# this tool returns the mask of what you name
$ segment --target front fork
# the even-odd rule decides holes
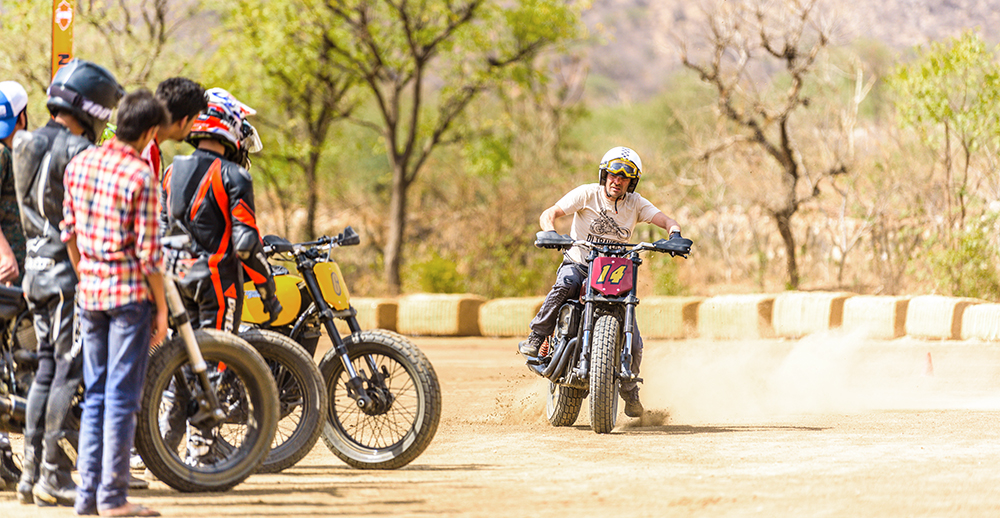
[[[192,368],[199,382],[196,386],[194,394],[189,393],[187,384],[180,373],[175,374],[179,401],[194,399],[197,403],[198,412],[190,418],[191,423],[199,428],[206,429],[215,427],[226,419],[226,415],[222,408],[216,392],[212,386],[208,376],[207,364],[202,354],[178,289],[173,279],[165,278],[164,287],[171,320],[179,333],[185,345]]]
[[[582,323],[582,348],[579,362],[577,367],[574,371],[574,377],[586,380],[589,375],[589,362],[593,339],[593,331],[596,313],[596,304],[594,300],[594,289],[587,278],[586,283],[586,292]],[[639,301],[633,290],[625,299],[625,317],[622,329],[624,337],[624,344],[621,356],[621,369],[619,375],[621,381],[631,380],[642,381],[631,370],[632,356],[631,351],[634,340],[636,321],[635,308]],[[636,280],[638,268],[633,268],[633,286],[636,286]],[[642,261],[637,258],[633,258],[637,265]]]
[[[346,386],[349,396],[355,399],[357,405],[363,412],[374,411],[385,405],[365,389],[366,378],[362,376],[354,366],[350,358],[348,349],[335,325],[334,320],[337,316],[322,296],[322,292],[312,267],[304,267],[300,265],[299,270],[316,305],[317,313],[333,344],[333,348],[344,367],[349,377]],[[365,360],[372,375],[368,381],[370,387],[384,387],[383,373],[379,372],[372,356],[366,356]],[[355,315],[349,315],[346,320],[352,334],[362,331]],[[353,312],[353,308],[346,311]]]

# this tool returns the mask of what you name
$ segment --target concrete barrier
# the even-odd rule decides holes
[[[525,298],[505,298],[489,300],[483,303],[479,310],[479,328],[482,336],[497,337],[527,336],[530,331],[529,323],[534,318],[542,304],[544,297],[529,297]]]
[[[397,331],[405,335],[426,336],[480,336],[478,321],[480,308],[486,300],[482,297],[469,294],[416,294],[402,297],[398,300]]]
[[[906,324],[906,334],[912,337],[930,339],[961,339],[963,313],[967,307],[982,302],[975,299],[950,297],[935,295],[914,296],[910,301],[907,309]]]
[[[770,338],[775,335],[771,322],[775,294],[747,294],[745,295],[728,295],[712,297],[702,301],[697,310],[697,325],[698,333],[701,338],[718,339],[741,339]]]
[[[992,303],[985,303],[970,306],[965,309],[962,318],[962,325],[961,338],[964,340],[974,339],[988,341],[1000,341],[1000,304]]]
[[[703,297],[648,297],[642,298],[636,309],[636,317],[642,337],[646,339],[682,339],[691,337],[697,332],[698,312],[698,306],[706,299]]]
[[[799,338],[813,333],[841,327],[843,319],[844,301],[853,294],[841,292],[786,292],[776,295],[774,302],[773,312],[771,320],[776,336],[788,338]]]
[[[844,330],[849,332],[862,331],[867,337],[875,339],[894,339],[904,336],[906,332],[907,309],[910,299],[909,297],[860,295],[847,298],[844,303],[842,326]]]
[[[357,312],[358,323],[363,330],[372,329],[383,329],[396,331],[397,327],[396,323],[397,319],[398,303],[396,299],[374,298],[352,298],[350,302]],[[343,334],[351,333],[347,323],[339,318],[335,320],[337,329]]]

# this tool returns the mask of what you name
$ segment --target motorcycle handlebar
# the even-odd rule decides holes
[[[574,240],[568,236],[555,234],[554,232],[548,233],[540,232],[534,243],[536,247],[542,248],[566,250],[574,246],[579,246],[589,250],[608,251],[613,248],[621,250],[622,255],[642,251],[654,251],[687,258],[690,253],[693,242],[689,239],[678,236],[670,239],[661,239],[653,243],[643,242],[635,244],[627,243],[616,244],[596,243],[584,240]]]
[[[265,236],[264,243],[264,254],[271,255],[278,253],[292,252],[297,254],[304,250],[327,245],[334,246],[352,246],[360,243],[360,237],[352,227],[348,226],[344,231],[335,237],[323,236],[315,240],[297,243],[291,243],[275,236]]]

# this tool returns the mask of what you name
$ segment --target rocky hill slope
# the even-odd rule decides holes
[[[594,0],[591,8],[584,14],[584,20],[597,40],[589,56],[592,74],[623,79],[620,95],[635,98],[645,97],[658,91],[663,78],[679,65],[675,41],[678,36],[697,31],[705,18],[705,7],[718,0]],[[820,0],[824,13],[836,22],[838,44],[848,44],[857,39],[875,40],[890,49],[901,53],[915,46],[957,35],[968,29],[978,29],[986,40],[996,42],[1000,21],[1000,0],[879,0],[872,2],[859,2],[852,0]]]

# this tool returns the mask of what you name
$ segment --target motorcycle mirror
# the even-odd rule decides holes
[[[338,237],[338,241],[341,246],[351,246],[360,244],[360,236],[351,226],[347,226],[344,230]]]

